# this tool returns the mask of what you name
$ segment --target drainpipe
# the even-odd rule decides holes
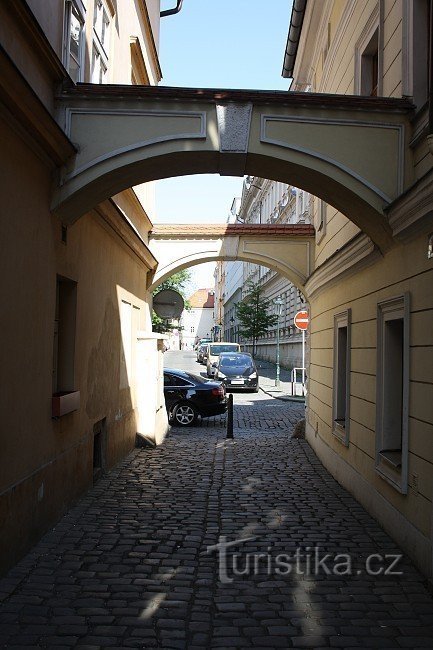
[[[160,18],[164,17],[177,14],[181,11],[183,0],[177,0],[177,2],[176,7],[168,10],[161,11],[160,14]]]
[[[433,0],[430,0],[429,33],[430,33],[429,44],[429,61],[428,59],[429,67],[429,133],[427,137],[428,144],[430,152],[433,156]]]

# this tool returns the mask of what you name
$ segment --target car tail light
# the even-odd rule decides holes
[[[224,397],[225,395],[225,390],[223,386],[222,385],[217,388],[213,388],[212,391],[212,395],[220,397]]]

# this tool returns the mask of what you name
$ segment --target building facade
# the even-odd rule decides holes
[[[242,299],[242,295],[244,268],[243,262],[237,261],[224,262],[226,271],[225,280],[226,280],[225,293],[223,307],[224,340],[231,342],[241,342],[240,327],[237,315],[237,305]]]
[[[214,285],[215,291],[214,295],[213,326],[213,330],[212,339],[215,341],[219,341],[223,340],[224,330],[224,311],[225,289],[226,266],[224,261],[218,260],[215,266],[214,277]]]
[[[388,227],[393,236],[393,245],[382,253],[340,210],[312,196],[311,208],[316,232],[314,272],[306,284],[311,317],[309,381],[306,438],[329,470],[380,522],[417,563],[423,572],[431,576],[432,556],[433,436],[433,260],[431,252],[433,189],[432,125],[428,110],[432,106],[431,65],[431,2],[425,1],[390,2],[386,0],[301,2],[295,0],[284,62],[283,76],[293,77],[292,91],[390,97],[407,96],[413,98],[412,133],[407,159],[413,166],[412,186],[387,208]],[[427,53],[430,42],[430,68]]]
[[[215,298],[214,289],[199,289],[192,294],[187,300],[189,307],[183,311],[180,321],[181,341],[182,349],[192,350],[198,341],[202,338],[211,338],[214,324],[214,304]]]
[[[0,568],[5,569],[18,559],[92,483],[102,470],[113,466],[134,447],[137,431],[160,440],[167,428],[161,383],[153,382],[145,403],[142,398],[142,387],[161,372],[161,338],[151,332],[147,278],[158,263],[146,245],[153,205],[152,185],[127,190],[100,203],[72,225],[67,226],[51,213],[51,194],[57,166],[75,152],[75,146],[56,123],[55,95],[62,84],[85,81],[97,83],[156,84],[161,77],[158,59],[159,1],[107,0],[18,0],[0,5],[0,99],[2,106],[0,124],[3,213],[1,220],[2,261],[1,286],[4,307],[0,316],[3,351],[1,369],[1,409],[0,511],[1,515]]]

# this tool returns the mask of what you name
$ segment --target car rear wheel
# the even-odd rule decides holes
[[[174,425],[181,426],[192,426],[196,421],[199,415],[196,409],[191,405],[187,403],[180,403],[175,406],[172,412],[171,420]]]

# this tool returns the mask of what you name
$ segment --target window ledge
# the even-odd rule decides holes
[[[383,450],[379,452],[380,458],[390,465],[396,470],[400,471],[402,464],[402,455],[401,450]]]
[[[378,460],[376,466],[376,471],[380,477],[392,486],[395,490],[404,495],[407,495],[407,486],[404,482],[401,467],[397,467],[396,465],[387,455],[393,452],[385,452],[378,452]]]
[[[52,399],[52,418],[58,418],[77,410],[80,408],[80,391],[64,391],[53,394]]]
[[[345,420],[334,420],[333,425],[332,432],[335,437],[343,444],[347,447],[349,446],[348,433],[346,427]]]

